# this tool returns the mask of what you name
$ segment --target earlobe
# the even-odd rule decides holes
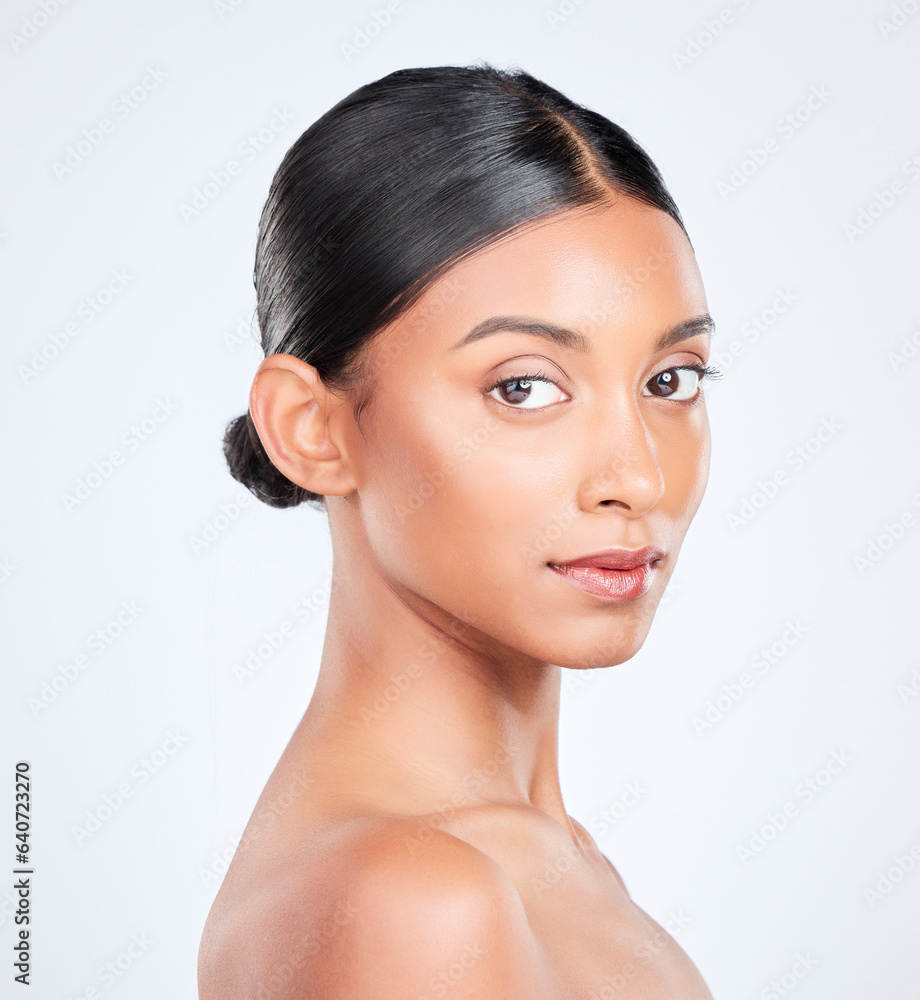
[[[314,493],[322,495],[344,495],[356,488],[348,464],[346,451],[338,433],[340,422],[333,418],[346,401],[325,387],[314,367],[291,355],[273,354],[263,360],[255,375],[250,393],[249,408],[252,420],[268,456],[279,471],[293,482]]]

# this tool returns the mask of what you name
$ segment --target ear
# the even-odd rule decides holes
[[[264,359],[254,377],[249,400],[250,415],[267,454],[277,469],[293,482],[316,494],[345,496],[357,487],[344,448],[348,421],[355,423],[346,399],[325,387],[313,366],[290,354],[271,354]]]

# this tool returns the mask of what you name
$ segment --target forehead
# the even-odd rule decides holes
[[[602,206],[566,211],[513,234],[459,262],[428,289],[393,326],[401,329],[401,341],[414,332],[415,345],[422,351],[447,349],[467,330],[491,316],[515,314],[533,316],[590,334],[625,328],[655,336],[671,324],[707,312],[705,296],[694,253],[683,230],[667,213],[623,195]],[[382,341],[394,331],[383,331]]]

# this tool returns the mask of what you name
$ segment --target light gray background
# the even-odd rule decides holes
[[[316,117],[356,87],[399,67],[474,62],[519,65],[629,129],[657,161],[688,223],[718,328],[713,354],[731,359],[724,380],[708,389],[714,448],[711,482],[650,637],[633,661],[611,670],[565,676],[559,755],[568,810],[594,832],[639,904],[663,923],[682,911],[677,935],[720,1000],[780,996],[771,980],[803,999],[920,998],[920,845],[918,597],[920,366],[919,262],[920,156],[920,14],[916,0],[854,2],[524,2],[403,0],[387,27],[350,57],[342,49],[384,4],[185,0],[145,6],[104,0],[4,2],[0,22],[3,103],[0,261],[4,276],[2,364],[4,506],[0,600],[4,623],[2,866],[12,867],[13,761],[32,761],[34,792],[34,986],[14,989],[9,961],[0,970],[4,996],[139,998],[194,998],[197,943],[224,864],[312,691],[322,648],[331,557],[325,516],[307,508],[279,512],[253,501],[229,518],[241,489],[227,474],[219,446],[224,424],[243,410],[260,353],[247,332],[254,305],[251,274],[257,216],[283,152]],[[241,683],[232,668],[285,620],[297,627],[259,671]],[[183,218],[182,206],[233,158],[241,168],[197,216]],[[64,499],[114,449],[124,458],[85,500],[68,510]],[[789,802],[796,813],[746,862],[737,850]],[[106,117],[114,126],[66,176],[54,167]],[[80,843],[74,832],[127,782],[131,795]],[[0,883],[0,952],[9,957],[14,930],[6,875]],[[123,601],[137,607],[110,646],[94,649],[89,638],[121,613]],[[88,320],[89,306],[119,270],[128,276],[103,310]],[[692,721],[723,695],[727,711],[703,733]],[[763,674],[751,660],[773,643],[783,655]],[[119,96],[139,86],[144,99],[123,118]],[[318,592],[316,613],[295,618],[294,602]],[[746,671],[757,680],[736,702],[726,694]],[[57,678],[57,699],[38,711],[31,702]],[[765,503],[757,489],[783,471],[787,479]],[[264,149],[244,155],[239,146],[264,128]],[[38,371],[34,351],[54,355],[54,335],[66,344]],[[120,961],[119,975],[107,985],[98,970]],[[783,314],[768,312],[780,292],[791,302]],[[813,777],[820,792],[809,802],[802,783]],[[706,25],[730,10],[716,38]],[[65,676],[81,653],[85,669]]]

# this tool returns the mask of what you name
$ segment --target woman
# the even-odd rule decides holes
[[[687,955],[630,897],[617,872],[563,805],[556,763],[560,671],[623,663],[641,648],[709,473],[709,430],[702,396],[712,323],[691,244],[656,167],[625,131],[523,72],[479,66],[402,70],[359,89],[331,109],[296,142],[277,171],[261,220],[254,274],[265,357],[253,380],[248,413],[228,426],[224,447],[233,475],[270,505],[309,503],[327,510],[334,554],[328,623],[316,691],[254,811],[206,924],[198,961],[202,1000],[280,997],[364,998],[475,997],[484,1000],[632,997],[693,1000],[712,996]]]

